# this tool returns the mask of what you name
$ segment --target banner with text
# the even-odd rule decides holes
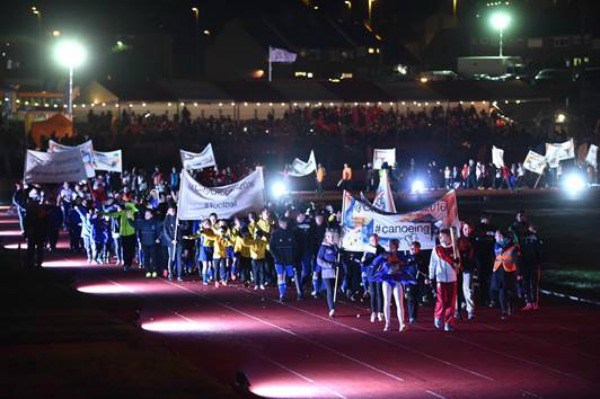
[[[523,163],[523,168],[539,175],[543,174],[545,169],[547,165],[547,161],[546,157],[542,155],[530,150],[527,155]]]
[[[24,173],[24,180],[29,183],[51,183],[76,182],[87,179],[86,169],[82,159],[81,153],[77,148],[70,151],[64,151],[51,153],[28,150],[26,155]]]
[[[207,218],[209,214],[214,212],[221,218],[229,218],[239,213],[254,210],[258,210],[264,206],[264,180],[262,167],[238,182],[227,186],[219,187],[205,187],[194,180],[187,170],[183,170],[180,186],[178,206],[178,219],[183,220],[201,220]]]
[[[424,249],[432,249],[435,245],[435,235],[439,229],[449,227],[460,227],[458,215],[455,191],[450,191],[439,200],[427,207],[421,210],[404,214],[385,214],[378,212],[370,205],[353,197],[347,192],[343,193],[342,226],[342,245],[345,250],[358,252],[368,250],[369,237],[374,234],[379,234],[381,246],[387,247],[390,239],[397,238],[400,242],[400,250],[408,250],[412,241],[419,241]]]
[[[70,151],[75,149],[79,149],[85,166],[87,178],[91,178],[95,177],[95,171],[93,161],[93,145],[91,139],[77,146],[69,146],[58,143],[52,140],[49,140],[49,144],[48,153],[57,153],[66,151]]]
[[[373,207],[384,212],[389,213],[397,213],[393,197],[393,193],[389,182],[388,171],[384,169],[380,171],[379,185],[372,203]]]
[[[571,140],[561,143],[546,143],[546,154],[545,156],[548,163],[551,168],[555,168],[558,167],[560,161],[575,158],[575,150],[574,143],[573,139],[569,139]]]
[[[492,148],[492,162],[495,167],[498,168],[504,167],[504,160],[503,158],[504,154],[504,150],[498,148],[494,146]]]
[[[183,150],[180,150],[180,154],[182,162],[183,168],[189,170],[193,170],[216,166],[216,162],[212,146],[213,145],[209,143],[204,149],[201,153],[196,153]]]
[[[105,171],[122,173],[123,168],[122,159],[122,150],[117,150],[115,151],[107,152],[93,151],[93,165],[95,170],[100,170]]]
[[[386,163],[390,168],[394,166],[396,162],[396,149],[395,148],[391,149],[374,149],[373,160],[373,169],[381,169],[383,164]]]

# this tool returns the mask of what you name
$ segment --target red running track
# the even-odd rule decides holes
[[[125,274],[115,266],[88,266],[81,257],[72,257],[63,252],[49,255],[43,267],[74,273],[74,288],[86,295],[110,296],[114,298],[136,298],[141,307],[140,325],[155,344],[167,346],[223,383],[231,384],[236,371],[242,370],[251,382],[251,391],[259,397],[316,398],[583,398],[598,397],[599,384],[597,365],[600,359],[598,308],[542,298],[542,310],[535,312],[520,312],[508,321],[501,322],[495,309],[479,309],[477,320],[460,322],[455,332],[447,333],[433,329],[431,307],[422,307],[419,322],[407,332],[382,332],[383,323],[369,323],[367,304],[340,302],[335,319],[328,318],[324,299],[295,302],[290,289],[288,303],[278,303],[274,289],[258,292],[236,285],[217,288],[202,285],[196,278],[179,284],[162,279],[145,279],[138,269]],[[4,244],[16,244],[19,238],[6,232],[2,237]],[[8,232],[16,228],[10,223],[0,223],[0,230]]]

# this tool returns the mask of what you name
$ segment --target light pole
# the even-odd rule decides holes
[[[69,72],[68,103],[68,113],[72,118],[73,98],[73,76],[74,68],[81,66],[85,61],[87,54],[85,49],[81,44],[71,40],[65,40],[60,42],[59,42],[55,49],[55,57],[58,63],[68,68]]]
[[[490,17],[490,23],[493,29],[497,30],[499,33],[499,57],[503,57],[503,32],[510,24],[511,20],[511,16],[507,13],[503,11],[497,11],[492,13]]]
[[[194,15],[195,24],[194,41],[194,75],[197,80],[199,77],[200,61],[200,54],[199,56],[200,47],[199,43],[200,39],[199,18],[199,9],[196,7],[192,7],[191,9]]]

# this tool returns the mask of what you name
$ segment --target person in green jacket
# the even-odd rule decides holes
[[[131,267],[135,253],[136,240],[135,219],[135,215],[138,211],[137,207],[132,202],[126,202],[124,206],[116,205],[117,211],[107,213],[104,215],[114,218],[118,218],[119,226],[119,234],[121,238],[123,247],[123,270],[126,271]]]

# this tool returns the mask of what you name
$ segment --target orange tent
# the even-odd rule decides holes
[[[61,113],[57,113],[45,121],[37,122],[33,122],[31,129],[31,136],[37,147],[41,146],[41,139],[43,135],[49,138],[53,136],[57,138],[70,137],[73,135],[73,123],[69,117]]]

